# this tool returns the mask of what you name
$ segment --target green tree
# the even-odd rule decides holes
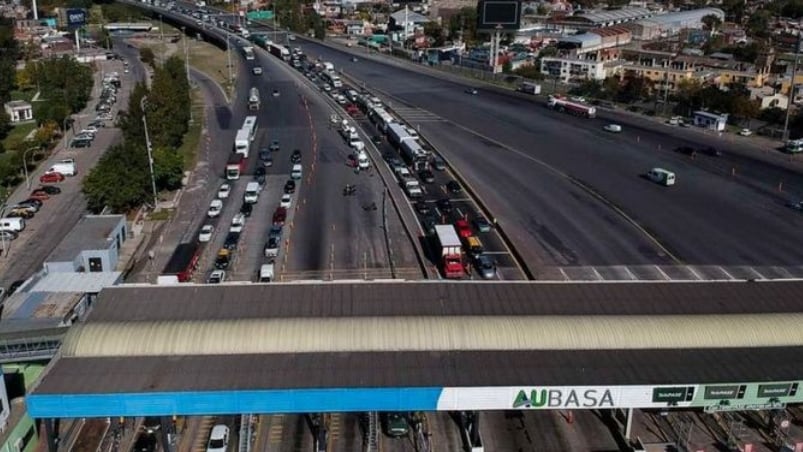
[[[4,17],[0,19],[0,103],[9,102],[11,93],[15,87],[16,77],[16,64],[19,54],[19,47],[14,35],[14,29],[13,24],[10,19]]]
[[[760,111],[758,119],[767,123],[776,125],[780,125],[784,123],[786,112],[787,110],[776,107],[772,107]]]
[[[144,47],[140,49],[140,58],[142,62],[149,65],[155,69],[155,63],[156,59],[153,50],[149,47]]]
[[[601,82],[594,80],[584,80],[581,84],[570,89],[569,92],[570,94],[590,97],[595,98],[600,98],[602,93],[602,89],[603,87]]]
[[[768,10],[759,9],[748,17],[747,26],[749,35],[761,38],[765,38],[769,36],[771,14]]]
[[[432,46],[437,47],[443,46],[445,41],[444,31],[442,26],[436,22],[428,22],[424,24],[424,34],[428,37],[432,39]]]
[[[722,8],[726,15],[726,19],[730,21],[734,22],[738,24],[742,24],[744,19],[745,13],[745,8],[746,2],[743,0],[724,0],[722,4]]]
[[[521,66],[514,70],[513,73],[520,76],[528,79],[537,80],[543,80],[545,75],[541,73],[540,69],[540,65],[527,65],[525,66]]]
[[[707,30],[714,31],[722,24],[722,20],[718,16],[714,14],[705,15],[701,20]]]
[[[3,109],[0,113],[0,139],[5,138],[8,134],[12,127],[9,115]],[[0,152],[5,152],[5,149],[0,149]]]
[[[784,3],[781,9],[781,13],[784,17],[788,17],[798,19],[803,17],[803,1],[799,0],[790,0]]]
[[[478,42],[479,38],[477,32],[477,11],[475,7],[465,7],[460,9],[458,13],[450,17],[448,26],[449,36],[460,36],[462,32],[462,38],[464,42],[471,44]]]
[[[82,191],[87,199],[87,206],[90,211],[97,213],[103,210],[107,206],[115,212],[124,213],[134,209],[148,200],[150,196],[147,155],[143,148],[124,144],[111,147],[101,158],[98,163],[83,180]]]
[[[181,187],[181,183],[183,175],[183,159],[182,155],[172,149],[160,147],[153,150],[154,166],[154,173],[157,187],[162,190],[175,190]]]
[[[625,103],[631,103],[646,98],[649,94],[651,86],[649,81],[643,77],[632,75],[625,75],[621,87],[616,95],[616,100]]]

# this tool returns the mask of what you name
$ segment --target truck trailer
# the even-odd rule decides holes
[[[239,178],[244,168],[244,164],[245,160],[242,154],[234,153],[230,155],[230,156],[226,165],[226,180],[235,180]]]
[[[568,113],[587,118],[594,118],[596,115],[596,107],[577,102],[570,101],[562,96],[549,96],[547,103],[548,107],[559,111]]]
[[[451,225],[435,225],[435,237],[437,240],[437,249],[439,256],[439,264],[445,278],[450,279],[459,279],[464,277],[465,273],[463,258],[463,254],[460,240],[453,226]]]
[[[190,281],[197,266],[200,256],[200,248],[197,242],[181,243],[176,248],[170,259],[157,279],[157,284],[162,285],[176,284]]]

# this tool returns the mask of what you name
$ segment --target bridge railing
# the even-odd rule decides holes
[[[239,443],[238,452],[250,452],[251,448],[253,432],[253,425],[256,417],[252,414],[245,414],[241,416],[241,418],[239,437]]]

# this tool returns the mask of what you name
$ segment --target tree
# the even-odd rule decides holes
[[[140,58],[142,62],[149,65],[153,68],[155,68],[155,55],[153,51],[150,47],[144,47],[140,49]]]
[[[114,146],[108,150],[85,178],[82,184],[82,191],[87,199],[87,206],[90,211],[97,213],[103,210],[107,206],[115,212],[124,213],[135,208],[150,199],[150,179],[148,174],[147,155],[143,148],[126,144]]]
[[[16,77],[16,62],[18,58],[19,50],[18,44],[14,36],[14,26],[10,19],[6,18],[0,18],[0,103],[8,102],[11,98],[11,93],[15,87]]]
[[[545,75],[540,72],[540,66],[536,65],[524,65],[526,66],[521,66],[515,69],[513,72],[515,74],[528,79],[537,80],[543,80]]]
[[[785,3],[781,9],[781,13],[784,17],[788,17],[796,19],[803,17],[803,1],[799,0],[790,0]]]
[[[707,30],[714,31],[722,24],[722,20],[718,16],[714,14],[705,15],[701,20]]]
[[[477,10],[473,7],[465,7],[460,9],[458,13],[452,16],[449,20],[448,28],[449,36],[461,36],[462,40],[467,43],[472,44],[478,41],[477,30]]]
[[[649,81],[643,77],[632,75],[625,75],[621,87],[616,95],[616,100],[625,103],[631,103],[646,98],[648,95],[651,87]]]
[[[181,183],[183,176],[183,159],[182,155],[172,149],[160,147],[153,150],[154,166],[154,172],[157,188],[161,190],[175,190],[181,187]]]
[[[768,10],[759,9],[755,13],[751,14],[747,22],[748,34],[755,37],[765,38],[769,36],[771,14]]]
[[[602,92],[602,85],[599,81],[593,80],[584,80],[581,84],[570,89],[569,92],[571,94],[590,97],[595,98],[599,98]]]
[[[776,107],[772,107],[765,109],[761,110],[759,114],[758,119],[767,123],[776,125],[780,125],[784,123],[786,112],[786,110]]]
[[[760,112],[759,104],[755,101],[751,100],[748,96],[739,94],[741,95],[730,96],[730,103],[728,111],[734,118],[736,121],[745,122],[749,128],[750,121],[758,116]]]
[[[4,139],[8,134],[12,127],[10,118],[8,114],[4,110],[0,112],[0,139]],[[5,152],[5,149],[0,149],[0,152]]]
[[[437,47],[443,46],[445,40],[444,31],[441,25],[436,22],[428,22],[424,24],[424,34],[428,37],[432,39],[432,46]]]
[[[743,0],[724,0],[722,4],[722,8],[726,14],[726,18],[730,21],[732,21],[738,24],[742,24],[744,19],[746,2]]]

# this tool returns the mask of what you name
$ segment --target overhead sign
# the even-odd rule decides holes
[[[87,14],[86,10],[82,9],[66,9],[66,20],[68,28],[74,28],[81,27],[85,25],[87,21]]]
[[[485,31],[513,31],[519,29],[522,9],[522,2],[515,0],[480,0],[477,8],[478,18],[478,30]]]
[[[778,397],[795,396],[798,389],[798,383],[791,384],[787,383],[785,384],[767,384],[759,385],[757,393],[758,397],[771,397],[773,398]]]
[[[246,13],[247,19],[252,20],[271,20],[275,17],[273,11],[267,10],[261,10],[259,11],[250,11]]]
[[[719,385],[715,386],[706,386],[704,392],[704,398],[709,400],[714,399],[718,400],[733,399],[740,399],[744,397],[746,386],[734,385]]]
[[[695,386],[685,386],[683,387],[659,387],[653,388],[653,393],[652,402],[662,402],[672,404],[680,402],[692,402],[695,391]]]

